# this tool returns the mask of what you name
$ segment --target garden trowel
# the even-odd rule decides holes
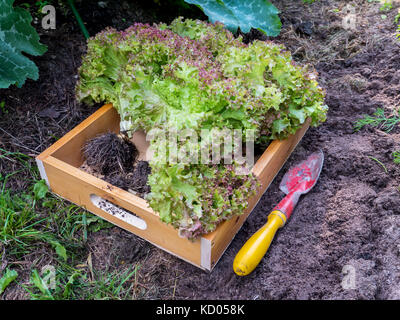
[[[267,223],[251,236],[237,254],[234,260],[233,265],[234,272],[241,276],[248,275],[256,268],[268,249],[274,237],[277,230],[285,225],[298,201],[300,196],[310,191],[317,181],[319,177],[323,164],[324,156],[321,150],[310,155],[307,159],[293,167],[285,174],[280,185],[280,189],[287,195],[274,208],[268,217]]]

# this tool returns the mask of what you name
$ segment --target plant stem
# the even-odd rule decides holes
[[[75,7],[74,2],[73,0],[67,0],[68,3],[71,8],[71,9],[74,14],[80,28],[86,39],[88,39],[90,36],[79,14]]]

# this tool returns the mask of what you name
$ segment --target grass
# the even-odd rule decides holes
[[[54,280],[55,284],[54,289],[49,288],[49,285],[46,280],[49,279],[49,273],[40,274],[38,270],[34,269],[31,275],[31,280],[29,285],[23,285],[23,287],[29,294],[32,300],[63,300],[67,299],[72,300],[120,300],[135,299],[139,298],[136,289],[136,275],[138,270],[138,266],[129,267],[122,271],[116,270],[112,272],[102,271],[93,273],[93,280],[90,273],[82,269],[73,268],[69,266],[61,266],[55,269]]]
[[[86,244],[89,233],[113,226],[111,224],[77,206],[66,201],[50,193],[44,181],[39,179],[39,175],[30,156],[17,152],[9,152],[0,148],[0,161],[10,161],[19,164],[19,169],[9,173],[0,175],[0,298],[12,288],[27,293],[30,299],[136,299],[141,297],[140,292],[137,288],[136,279],[139,266],[135,264],[128,266],[123,270],[105,271],[98,271],[93,269]],[[25,190],[17,192],[13,192],[7,188],[7,180],[11,177],[22,173],[24,179],[28,180],[29,187]],[[54,285],[49,286],[49,278]]]

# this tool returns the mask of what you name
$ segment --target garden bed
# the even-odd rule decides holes
[[[356,133],[353,129],[354,124],[364,113],[371,115],[381,106],[388,115],[398,106],[400,78],[400,47],[394,36],[396,7],[382,19],[378,2],[336,0],[316,1],[311,5],[304,5],[302,0],[274,1],[282,12],[283,29],[280,36],[272,41],[283,43],[290,49],[296,61],[313,63],[319,73],[320,84],[327,90],[326,101],[329,107],[327,122],[320,127],[309,129],[283,168],[253,211],[211,274],[205,272],[143,241],[138,237],[117,227],[88,233],[87,242],[81,260],[85,262],[90,253],[93,270],[123,273],[127,265],[141,264],[137,275],[138,287],[146,298],[179,299],[400,299],[398,271],[400,267],[399,260],[400,194],[398,190],[400,182],[400,166],[393,163],[392,151],[400,149],[400,131],[398,126],[389,133],[377,128],[367,126]],[[12,88],[1,91],[1,100],[5,101],[4,111],[0,110],[0,147],[10,151],[21,152],[35,156],[51,145],[95,111],[100,105],[89,108],[75,102],[74,95],[80,58],[86,49],[86,43],[71,14],[66,17],[57,14],[57,30],[41,31],[41,41],[50,48],[43,57],[34,58],[39,67],[40,77],[38,81],[28,81],[22,89]],[[324,151],[325,163],[319,180],[314,189],[301,200],[287,225],[277,235],[268,253],[253,274],[245,278],[236,277],[231,267],[233,258],[244,243],[266,220],[266,216],[283,195],[278,186],[285,170],[318,148]],[[101,9],[95,1],[83,1],[76,4],[91,34],[95,34],[110,24],[119,29],[124,29],[134,22],[171,22],[176,12],[160,15],[158,11],[132,2],[108,2],[108,10]],[[54,253],[38,249],[15,262],[9,257],[9,265],[16,267],[20,275],[19,283],[29,283],[30,270],[55,261]],[[16,162],[0,159],[0,173],[21,171],[9,177],[5,188],[16,192],[27,189],[29,173]],[[356,5],[357,30],[343,30],[342,23],[347,3]],[[343,289],[343,268],[347,265],[354,266],[357,278],[355,289]],[[21,286],[12,283],[3,294],[3,299],[25,299],[30,297]],[[246,40],[259,37],[258,32],[252,32]],[[306,25],[312,25],[311,34],[304,33]],[[369,157],[377,158],[385,167]]]

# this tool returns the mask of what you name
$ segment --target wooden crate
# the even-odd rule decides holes
[[[285,140],[272,142],[255,164],[252,171],[259,178],[261,185],[256,195],[249,199],[249,206],[244,214],[220,223],[216,230],[194,241],[179,236],[176,229],[160,221],[159,217],[149,206],[145,200],[133,194],[114,186],[79,169],[83,161],[81,149],[84,143],[98,134],[109,131],[119,132],[119,115],[109,103],[101,108],[43,152],[36,159],[41,176],[47,183],[52,192],[82,207],[108,221],[145,239],[160,248],[202,269],[211,271],[257,203],[306,131],[309,126],[309,121],[294,135]]]

